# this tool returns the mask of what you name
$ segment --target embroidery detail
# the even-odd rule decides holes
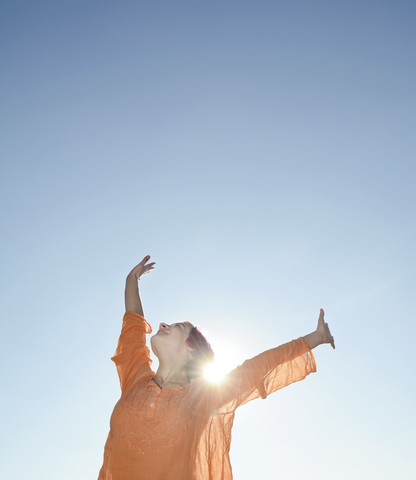
[[[156,455],[172,447],[183,439],[190,427],[191,415],[189,409],[182,408],[182,402],[185,391],[158,391],[154,389],[148,389],[145,381],[141,383],[124,395],[115,406],[111,420],[111,429],[114,435],[126,445],[131,455],[145,455],[149,454]]]

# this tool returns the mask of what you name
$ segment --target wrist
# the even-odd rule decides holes
[[[304,337],[307,342],[310,349],[311,349],[315,348],[323,343],[322,338],[321,331],[320,333],[317,329],[311,333],[307,335]]]
[[[126,282],[136,282],[138,279],[138,277],[133,273],[129,273],[126,278]]]

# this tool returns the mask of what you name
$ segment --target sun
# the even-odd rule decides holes
[[[213,342],[213,346],[215,354],[214,361],[207,364],[204,370],[204,378],[211,383],[221,383],[229,372],[238,365],[241,356],[241,352],[237,352],[236,349],[229,346],[222,345],[222,342]]]
[[[216,360],[206,365],[205,369],[204,370],[204,378],[211,383],[221,383],[224,379],[227,372],[223,366]]]

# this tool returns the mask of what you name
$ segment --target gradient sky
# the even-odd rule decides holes
[[[416,380],[413,363],[415,336],[415,87],[415,3],[410,1],[132,1],[1,1],[2,76],[1,155],[2,248],[1,253],[1,345],[2,369],[0,478],[10,480],[88,480],[98,477],[111,413],[120,393],[116,369],[110,359],[115,350],[124,310],[125,275],[148,253],[156,268],[140,282],[145,316],[152,325],[189,320],[202,327],[216,352],[230,354],[234,365],[267,349],[313,331],[321,307],[336,339],[336,351],[325,345],[314,350],[318,372],[262,400],[256,400],[237,410],[231,452],[235,480],[292,480],[409,479],[416,476],[414,450]]]

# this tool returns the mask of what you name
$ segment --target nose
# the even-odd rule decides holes
[[[161,324],[160,322],[159,329],[167,329],[168,327],[168,325],[167,324],[162,322]]]

